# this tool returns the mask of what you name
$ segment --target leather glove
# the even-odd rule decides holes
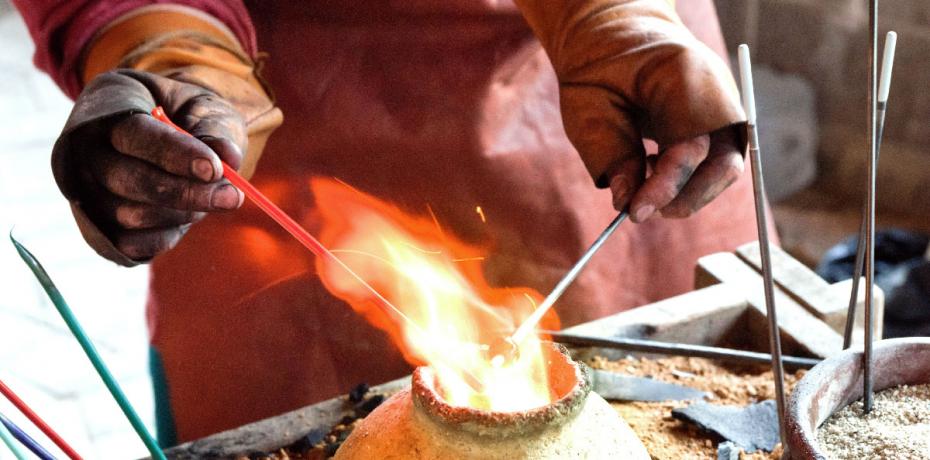
[[[242,204],[244,195],[223,178],[221,160],[250,176],[267,137],[283,120],[280,112],[254,77],[254,64],[231,42],[204,30],[162,31],[162,24],[171,24],[177,12],[142,14],[109,29],[89,53],[84,80],[100,73],[84,87],[52,152],[53,173],[62,192],[71,202],[72,211],[86,242],[102,256],[124,266],[142,263],[175,246],[190,226],[208,213],[234,210]],[[187,136],[154,119],[149,112],[158,105],[163,106],[169,118],[194,136]],[[137,29],[148,34],[143,37],[130,37]],[[127,42],[141,44],[132,49],[121,48]],[[122,69],[98,73],[116,67]]]
[[[726,65],[719,56],[695,38],[680,21],[669,2],[661,0],[515,0],[549,55],[559,80],[561,109],[565,130],[598,186],[612,188],[614,207],[619,210],[629,207],[633,220],[641,223],[658,211],[666,217],[687,217],[704,206],[738,178],[742,172],[745,147],[745,120],[735,83]],[[659,146],[659,155],[646,157],[643,138],[655,139]]]

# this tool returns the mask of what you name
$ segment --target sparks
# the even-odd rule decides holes
[[[431,206],[428,203],[426,206],[435,227],[439,234],[441,239],[445,240],[445,236],[442,228]]]
[[[537,303],[534,298],[527,293],[524,293],[525,298],[529,301],[532,306],[533,310],[534,310],[538,307]]]
[[[451,259],[452,262],[461,263],[461,262],[480,261],[484,261],[486,257],[479,256],[478,257],[474,257],[462,258]]]
[[[487,223],[486,217],[481,206],[476,206],[476,211],[480,217],[480,218],[483,223]]]

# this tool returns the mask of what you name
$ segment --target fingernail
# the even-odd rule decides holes
[[[636,210],[634,215],[637,222],[643,222],[649,218],[655,211],[655,207],[651,205],[645,205]]]
[[[619,212],[625,209],[628,201],[625,195],[620,197],[615,196],[612,203],[615,210]]]
[[[238,208],[242,201],[242,197],[239,191],[232,185],[225,185],[215,190],[211,198],[211,207],[230,210]]]
[[[213,165],[209,160],[203,158],[199,158],[192,161],[191,168],[193,174],[201,180],[209,182],[213,180],[215,171]]]
[[[626,178],[622,175],[616,175],[611,179],[610,183],[610,187],[614,194],[624,192],[628,187]]]
[[[207,145],[219,156],[221,160],[226,162],[235,168],[239,168],[243,154],[241,147],[233,141],[206,135],[198,138]]]
[[[613,205],[615,209],[619,211],[625,208],[629,201],[628,197],[629,193],[628,186],[628,182],[622,176],[618,175],[611,180],[610,186],[613,197]]]

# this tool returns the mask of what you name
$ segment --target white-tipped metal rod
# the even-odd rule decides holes
[[[877,20],[878,10],[878,0],[870,0],[869,5],[870,52],[869,57],[869,115],[868,119],[869,133],[869,153],[867,165],[867,185],[866,190],[867,200],[864,272],[866,281],[864,307],[864,327],[863,378],[863,411],[868,414],[871,410],[873,403],[873,376],[872,367],[873,361],[872,350],[874,315],[873,307],[874,295],[874,261],[876,189],[877,145],[877,78],[877,52],[878,30]]]
[[[755,210],[762,268],[764,295],[767,314],[771,363],[774,381],[780,437],[783,446],[787,446],[785,422],[785,397],[783,364],[778,323],[774,298],[774,292],[767,218],[765,208],[766,202],[759,144],[756,112],[749,46],[742,44],[738,49],[741,86],[743,104],[748,120],[749,156],[753,185]]]
[[[544,315],[555,303],[577,277],[593,256],[626,218],[628,214],[627,211],[621,211],[613,220],[563,278],[557,284],[547,297],[517,329],[510,337],[510,343],[518,348],[522,342],[536,327]]]
[[[891,30],[886,36],[884,47],[878,91],[878,100],[877,107],[878,113],[876,157],[876,165],[879,160],[885,122],[885,117],[893,67],[897,34]],[[857,244],[857,250],[853,275],[851,291],[845,328],[843,350],[851,346],[852,337],[858,301],[859,284],[863,273],[863,267],[865,255],[865,248],[864,241],[867,236],[866,225],[868,207],[863,202],[861,222]]]

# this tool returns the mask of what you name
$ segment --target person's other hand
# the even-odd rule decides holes
[[[88,84],[77,100],[69,124],[56,146],[53,164],[56,179],[65,195],[72,199],[121,254],[135,262],[146,261],[175,246],[190,226],[210,212],[234,210],[242,204],[243,194],[223,178],[222,160],[237,169],[246,150],[248,138],[243,118],[230,103],[201,86],[140,71],[119,70],[100,75]],[[162,105],[170,118],[194,137],[185,135],[148,114],[156,105]],[[74,119],[88,121],[75,124]]]
[[[561,112],[566,133],[581,156],[597,186],[611,188],[616,210],[629,209],[632,219],[640,223],[658,212],[667,217],[688,217],[717,196],[741,175],[745,148],[745,120],[735,83],[724,61],[690,33],[677,16],[669,2],[661,0],[516,0],[549,55],[559,80]],[[646,155],[644,139],[654,140],[659,146],[658,155]]]
[[[715,198],[740,177],[744,168],[743,148],[740,144],[738,135],[733,128],[725,128],[709,134],[705,134],[666,146],[662,146],[657,156],[646,156],[640,152],[625,159],[609,175],[614,207],[618,211],[629,209],[632,220],[642,222],[659,212],[664,217],[682,218],[690,216]]]

